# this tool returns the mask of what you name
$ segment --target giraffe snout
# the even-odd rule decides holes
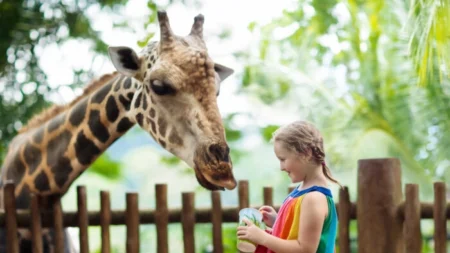
[[[231,190],[235,188],[237,184],[232,171],[232,163],[230,157],[230,150],[227,143],[218,143],[208,144],[198,149],[197,149],[194,160],[194,168],[198,182],[205,188],[211,190],[224,190],[224,188]]]

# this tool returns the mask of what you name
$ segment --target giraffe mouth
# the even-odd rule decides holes
[[[194,156],[194,169],[197,180],[202,187],[209,190],[226,190],[225,189],[231,190],[235,188],[237,184],[232,172],[232,163],[229,154],[229,149],[226,143],[222,143],[210,143],[203,145],[196,149]]]
[[[224,191],[225,189],[232,190],[236,187],[237,184],[232,173],[232,167],[231,162],[227,161],[220,161],[204,163],[196,161],[195,164],[194,169],[197,180],[201,186],[211,191],[216,190],[220,190]]]
[[[225,189],[225,188],[214,184],[208,181],[197,166],[195,166],[194,169],[197,180],[201,186],[211,191],[218,190],[224,191]]]

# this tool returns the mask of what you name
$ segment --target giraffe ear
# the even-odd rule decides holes
[[[109,54],[112,62],[117,71],[122,74],[130,77],[134,77],[139,71],[140,67],[140,62],[138,57],[134,50],[128,47],[109,47]]]
[[[234,70],[223,65],[216,63],[215,62],[214,67],[215,71],[217,72],[220,78],[220,81],[222,81],[224,80],[232,74],[234,73]]]

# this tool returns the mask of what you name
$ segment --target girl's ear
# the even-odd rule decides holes
[[[304,152],[306,153],[298,153],[300,159],[303,163],[307,164],[312,162],[313,160],[312,152],[308,151]]]
[[[124,47],[120,46],[121,47],[109,47],[109,54],[113,64],[117,71],[122,74],[126,76],[133,77],[139,72],[140,66],[140,61],[137,55],[134,50],[128,47]]]

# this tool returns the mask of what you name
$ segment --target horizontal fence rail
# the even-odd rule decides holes
[[[108,225],[125,225],[127,210],[111,210],[109,214],[110,218],[102,218],[105,220],[109,220]],[[194,213],[196,221],[196,223],[212,223],[212,215],[218,211],[213,212],[211,208],[196,208]],[[230,223],[238,221],[238,216],[239,208],[233,207],[225,207],[220,210],[222,222]],[[30,216],[30,211],[24,210],[17,210],[16,214],[17,226],[22,228],[25,227],[29,227],[36,218],[30,218],[35,216]],[[156,224],[155,219],[155,209],[140,209],[138,215],[140,224]],[[64,212],[63,223],[65,227],[79,227],[78,215],[78,211],[69,211]],[[87,214],[89,226],[100,226],[106,222],[101,219],[105,214],[101,211],[88,211]],[[421,219],[433,219],[433,203],[420,203],[419,209]],[[168,223],[181,223],[182,208],[174,208],[168,210]],[[355,203],[351,203],[349,219],[356,220],[356,207]],[[43,219],[41,226],[46,228],[53,227],[53,221],[49,219]],[[405,203],[402,203],[398,210],[398,214],[400,218],[404,219],[405,207]],[[6,217],[5,212],[0,211],[0,226],[6,226]],[[450,203],[446,203],[446,219],[450,219]],[[261,205],[252,205],[249,207],[259,208]],[[51,214],[51,212],[42,212],[43,216],[47,216],[45,214]],[[339,215],[339,202],[336,205]],[[274,206],[277,211],[280,206]]]

